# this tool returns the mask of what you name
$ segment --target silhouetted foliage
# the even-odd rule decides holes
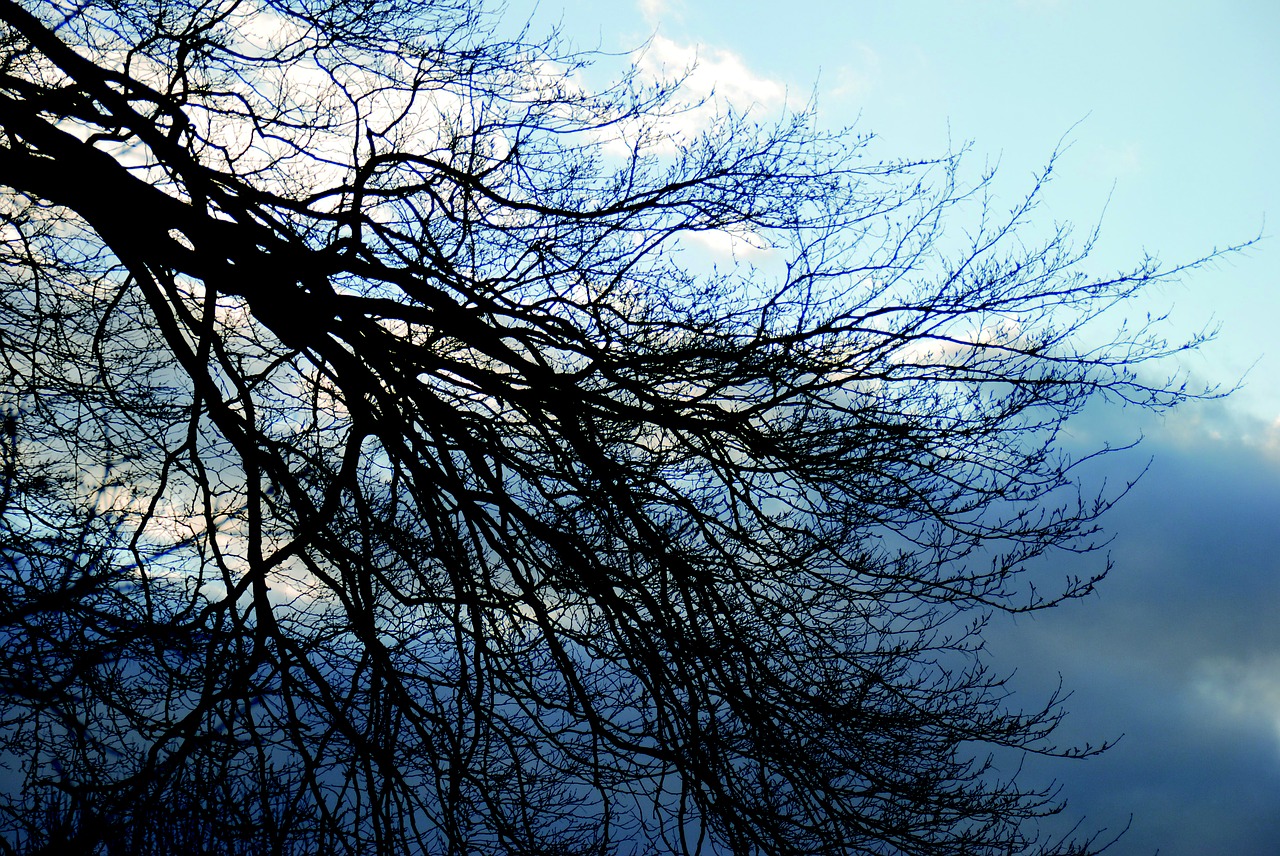
[[[1163,409],[1187,393],[1137,370],[1183,347],[1098,318],[1164,272],[1150,262],[1117,277],[1090,278],[1064,229],[1035,244],[1023,231],[1040,188],[1003,216],[951,156],[930,163],[872,162],[865,138],[819,132],[806,111],[760,125],[752,114],[690,105],[681,88],[630,74],[595,91],[583,83],[588,56],[504,30],[467,0],[0,0],[0,406],[7,407],[2,504],[0,759],[8,764],[1,818],[9,851],[124,853],[768,853],[983,854],[1091,852],[1094,843],[1038,840],[1036,820],[1059,809],[1055,790],[990,768],[991,752],[1092,753],[1052,743],[1061,700],[1020,711],[981,657],[981,628],[990,612],[1042,609],[1089,592],[1098,577],[1071,578],[1040,558],[1095,549],[1098,518],[1117,495],[1091,495],[1058,440],[1063,423],[1095,399]],[[706,238],[768,250],[733,262],[704,248]]]

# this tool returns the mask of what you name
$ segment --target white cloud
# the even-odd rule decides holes
[[[720,108],[731,106],[738,109],[761,107],[769,110],[780,108],[786,100],[786,87],[780,82],[755,74],[738,55],[730,51],[697,44],[680,44],[659,34],[635,58],[636,69],[642,74],[656,81],[683,79],[685,93],[692,99],[710,98]]]
[[[695,43],[682,43],[657,34],[644,48],[633,54],[633,66],[640,80],[656,85],[679,83],[679,90],[666,109],[614,125],[598,137],[606,152],[624,159],[632,156],[638,148],[648,154],[672,156],[701,135],[715,129],[717,122],[731,111],[740,115],[750,113],[763,119],[778,115],[786,105],[787,89],[783,83],[755,73],[736,53]],[[715,257],[757,260],[771,252],[758,236],[744,229],[732,232],[713,230],[686,234],[687,241]],[[670,11],[668,0],[638,0],[645,15]]]
[[[665,16],[671,11],[671,3],[667,0],[638,0],[637,5],[646,22],[651,26],[655,25]]]
[[[1280,465],[1280,416],[1269,420],[1233,407],[1230,399],[1226,401],[1209,401],[1181,408],[1165,420],[1161,434],[1179,448],[1200,450],[1204,454],[1218,454],[1235,449],[1257,454],[1265,461]]]
[[[1023,345],[1023,325],[1019,318],[1011,315],[997,317],[989,320],[980,327],[966,332],[942,330],[938,338],[923,337],[913,337],[891,354],[891,361],[898,364],[947,365],[977,365],[988,358],[998,358],[1004,354],[1003,348]]]
[[[1265,727],[1273,733],[1280,749],[1280,653],[1245,662],[1221,658],[1202,660],[1197,666],[1193,687],[1197,699],[1210,708],[1219,719],[1242,724]]]
[[[713,128],[718,120],[731,110],[736,113],[777,114],[786,104],[787,90],[784,83],[755,74],[736,53],[695,43],[683,44],[656,34],[649,43],[633,55],[632,62],[639,82],[660,86],[680,85],[664,109],[651,111],[640,117],[610,127],[610,136],[601,138],[607,149],[622,157],[630,156],[637,140],[644,140],[642,148],[651,153],[672,154],[703,133]]]
[[[688,233],[687,240],[703,248],[714,256],[738,259],[757,259],[768,255],[773,250],[757,235],[744,231],[709,230]]]
[[[1280,463],[1280,417],[1278,417],[1261,431],[1255,443],[1265,456]]]

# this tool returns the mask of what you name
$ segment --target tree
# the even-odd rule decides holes
[[[952,155],[930,163],[866,162],[867,138],[820,132],[804,110],[770,124],[728,109],[702,134],[678,130],[692,108],[679,87],[631,75],[593,92],[580,79],[591,57],[503,29],[468,0],[183,0],[0,0],[3,248],[0,402],[8,407],[3,504],[3,757],[10,763],[7,850],[53,846],[56,826],[88,852],[161,852],[200,839],[211,852],[484,853],[652,852],[989,854],[1095,852],[1097,842],[1041,839],[1035,821],[1060,809],[1056,791],[991,768],[992,752],[1090,755],[1097,747],[1056,747],[1061,698],[1021,711],[982,657],[982,627],[990,613],[1040,610],[1091,591],[1101,573],[1047,584],[1044,558],[1096,549],[1099,518],[1121,492],[1091,494],[1059,439],[1063,424],[1093,400],[1165,409],[1189,394],[1177,381],[1152,380],[1146,365],[1199,342],[1164,344],[1151,324],[1098,335],[1118,303],[1171,272],[1148,260],[1126,274],[1090,278],[1065,228],[1036,244],[1024,238],[1041,188],[1003,217]],[[785,265],[710,264],[696,248],[708,234],[756,243]],[[203,831],[184,844],[142,838],[166,809]]]

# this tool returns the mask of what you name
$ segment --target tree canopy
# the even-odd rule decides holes
[[[75,845],[87,852],[939,854],[1086,853],[1099,841],[1044,838],[1035,821],[1061,808],[1053,783],[1025,783],[992,755],[1094,753],[1053,743],[1061,698],[1021,708],[982,657],[982,625],[992,613],[1040,610],[1090,592],[1107,565],[1074,558],[1100,545],[1099,517],[1123,490],[1091,490],[1079,466],[1106,448],[1069,455],[1060,438],[1065,422],[1096,401],[1165,409],[1189,393],[1151,364],[1197,342],[1164,343],[1152,323],[1123,326],[1117,306],[1168,271],[1145,259],[1130,271],[1098,278],[1084,264],[1091,240],[1034,224],[1039,185],[1005,211],[952,154],[931,162],[876,160],[868,137],[820,130],[808,109],[771,119],[728,107],[690,131],[688,93],[630,71],[604,87],[584,83],[591,56],[504,26],[469,0],[0,0],[0,406],[6,408],[0,512],[0,759],[6,763],[0,821],[7,853]],[[768,249],[766,264],[713,256],[707,237]]]

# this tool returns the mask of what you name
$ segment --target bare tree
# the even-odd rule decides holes
[[[208,852],[487,853],[997,854],[1094,852],[1096,841],[1044,841],[1035,821],[1060,809],[1055,790],[990,768],[992,752],[1090,755],[1097,748],[1054,745],[1061,699],[1021,711],[981,657],[982,624],[992,612],[1040,610],[1090,591],[1099,575],[1065,576],[1042,558],[1094,550],[1111,494],[1090,494],[1058,439],[1064,422],[1098,399],[1163,409],[1188,394],[1142,367],[1187,346],[1109,321],[1117,304],[1168,272],[1147,261],[1128,273],[1093,279],[1064,229],[1035,244],[1024,236],[1040,187],[1002,216],[951,156],[929,163],[867,162],[867,139],[818,131],[805,111],[761,125],[751,113],[721,112],[703,132],[682,132],[692,108],[678,85],[648,84],[634,72],[595,92],[580,82],[587,57],[503,28],[468,0],[0,0],[1,404],[8,407],[2,515],[4,664],[0,756],[9,763],[8,849],[52,846],[51,812],[87,852]],[[712,264],[697,248],[707,235],[768,247],[768,264]],[[163,812],[198,837],[144,838]]]

